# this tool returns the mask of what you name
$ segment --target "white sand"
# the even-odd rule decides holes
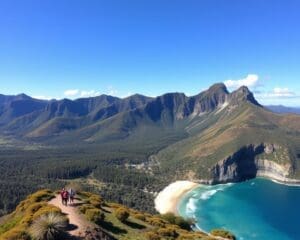
[[[172,183],[165,188],[159,193],[155,199],[155,207],[157,211],[161,214],[170,213],[178,214],[177,211],[177,207],[178,203],[183,195],[194,188],[200,185],[198,184],[193,182],[187,181],[177,181],[173,183]]]

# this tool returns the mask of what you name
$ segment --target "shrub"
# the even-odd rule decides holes
[[[176,216],[172,213],[168,213],[160,215],[161,218],[167,221],[172,224],[176,223],[175,222],[175,220]]]
[[[32,201],[30,202],[50,201],[48,200],[50,200],[54,197],[55,197],[52,191],[48,189],[44,189],[46,190],[41,190],[31,195],[30,198]]]
[[[58,207],[48,204],[44,204],[46,205],[42,207],[37,211],[33,214],[32,219],[33,220],[37,219],[38,218],[43,215],[45,215],[49,213],[51,213],[61,215],[61,211]]]
[[[51,212],[51,213],[46,214],[41,216],[34,221],[30,229],[30,232],[33,238],[37,240],[51,240],[62,239],[62,237],[65,233],[65,230],[68,224],[68,219],[63,216],[60,214]]]
[[[123,208],[124,206],[120,204],[116,203],[110,203],[107,205],[111,208],[118,209],[119,208]]]
[[[161,228],[157,230],[158,234],[164,237],[170,237],[175,238],[179,235],[178,234],[173,228]]]
[[[21,229],[17,228],[13,228],[13,229],[7,232],[1,236],[1,239],[4,240],[17,240],[15,239],[22,240],[29,240],[31,239],[27,232],[24,229],[20,228]]]
[[[128,218],[130,214],[129,213],[125,208],[118,208],[115,212],[115,214],[116,218],[122,222],[125,222]]]
[[[185,218],[180,217],[176,217],[175,220],[174,224],[175,224],[181,228],[187,230],[191,230],[191,226],[192,222],[184,219]]]
[[[147,219],[148,223],[154,226],[160,227],[164,227],[166,224],[162,219],[155,217],[151,217],[153,218],[149,218]]]
[[[83,197],[88,198],[92,196],[93,194],[89,192],[82,191],[78,191],[77,194],[82,196]]]
[[[92,200],[94,199],[90,200],[89,199],[89,203],[95,207],[96,208],[101,208],[102,204],[102,202],[97,200]]]
[[[215,229],[210,232],[212,234],[210,235],[217,236],[225,238],[234,240],[236,239],[234,235],[228,231],[221,229]]]
[[[37,202],[32,204],[26,209],[26,214],[33,214],[39,210],[41,208],[47,205],[47,203],[41,202]]]
[[[167,213],[159,216],[171,224],[175,224],[176,225],[183,229],[187,230],[191,230],[191,227],[192,221],[186,220],[183,218],[179,216],[176,216],[172,213]]]
[[[94,194],[95,195],[90,196],[88,200],[90,204],[97,208],[101,208],[101,207],[104,203],[103,199],[99,196]]]
[[[105,216],[103,212],[101,210],[97,209],[93,208],[95,209],[86,209],[85,214],[85,215],[89,221],[91,221],[97,224],[98,224],[104,221]]]
[[[136,214],[134,214],[133,217],[139,220],[144,221],[146,220],[146,216],[144,214],[138,213]]]
[[[176,237],[176,240],[215,240],[215,238],[205,236],[201,236],[190,234],[184,234],[180,235],[177,239]]]
[[[84,214],[85,214],[85,212],[89,209],[93,209],[95,208],[91,205],[87,204],[84,204],[79,207],[79,211]]]
[[[149,240],[160,240],[161,238],[157,233],[153,232],[146,232],[145,235],[146,239]]]

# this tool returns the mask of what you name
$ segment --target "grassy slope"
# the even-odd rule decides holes
[[[3,240],[26,239],[29,239],[29,235],[28,230],[32,222],[40,216],[48,212],[62,212],[58,208],[47,204],[47,201],[54,197],[54,193],[49,190],[41,190],[31,195],[17,206],[16,210],[9,215],[4,217],[2,221],[0,219],[0,239]]]
[[[216,115],[221,115],[219,121],[211,124],[207,124],[208,128],[203,131],[184,140],[178,142],[164,149],[157,154],[157,158],[161,163],[161,171],[178,172],[176,177],[183,176],[194,176],[200,178],[209,177],[209,169],[220,160],[224,159],[231,155],[245,145],[267,143],[277,144],[283,146],[276,156],[268,156],[268,159],[276,161],[281,164],[288,163],[298,163],[299,159],[300,127],[299,117],[295,116],[280,116],[248,103],[244,103],[241,107],[230,112],[226,109]],[[299,169],[293,174],[299,177]]]
[[[183,229],[177,225],[172,224],[165,220],[160,216],[146,213],[131,209],[119,204],[106,202],[98,195],[86,192],[80,192],[78,195],[79,199],[83,202],[77,209],[78,213],[83,214],[85,218],[91,222],[91,226],[98,228],[117,239],[123,240],[128,239],[144,240],[153,239],[148,237],[150,235],[159,237],[154,239],[204,239],[216,239],[213,237],[208,237],[207,234],[200,232],[195,232]],[[29,230],[32,222],[40,216],[53,211],[60,213],[60,209],[47,203],[54,195],[54,193],[48,190],[41,190],[29,196],[25,200],[20,203],[14,212],[0,219],[0,240],[26,239],[31,240]],[[117,218],[115,213],[120,209],[125,209],[130,215],[126,221],[122,222]],[[104,213],[104,220],[93,222],[95,213]]]

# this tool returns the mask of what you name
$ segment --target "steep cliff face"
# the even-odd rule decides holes
[[[274,161],[273,156],[273,152],[277,156],[276,150],[282,150],[281,146],[270,144],[265,144],[261,143],[263,144],[245,146],[235,153],[227,158],[223,160],[218,162],[211,170],[212,178],[207,182],[213,184],[217,183],[232,182],[237,182],[242,181],[256,177],[267,177],[281,182],[288,183],[300,183],[300,181],[289,177],[293,171],[293,167],[289,163],[281,164]],[[269,155],[270,159],[267,159]]]

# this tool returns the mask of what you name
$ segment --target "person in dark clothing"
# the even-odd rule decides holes
[[[68,192],[69,194],[69,203],[73,205],[74,202],[75,192],[71,187]]]
[[[67,206],[67,202],[68,202],[69,195],[67,189],[66,191],[64,187],[62,191],[61,190],[62,204],[66,206]]]
[[[64,197],[63,197],[65,190],[65,188],[63,188],[60,193],[62,202],[63,206],[64,204]]]

